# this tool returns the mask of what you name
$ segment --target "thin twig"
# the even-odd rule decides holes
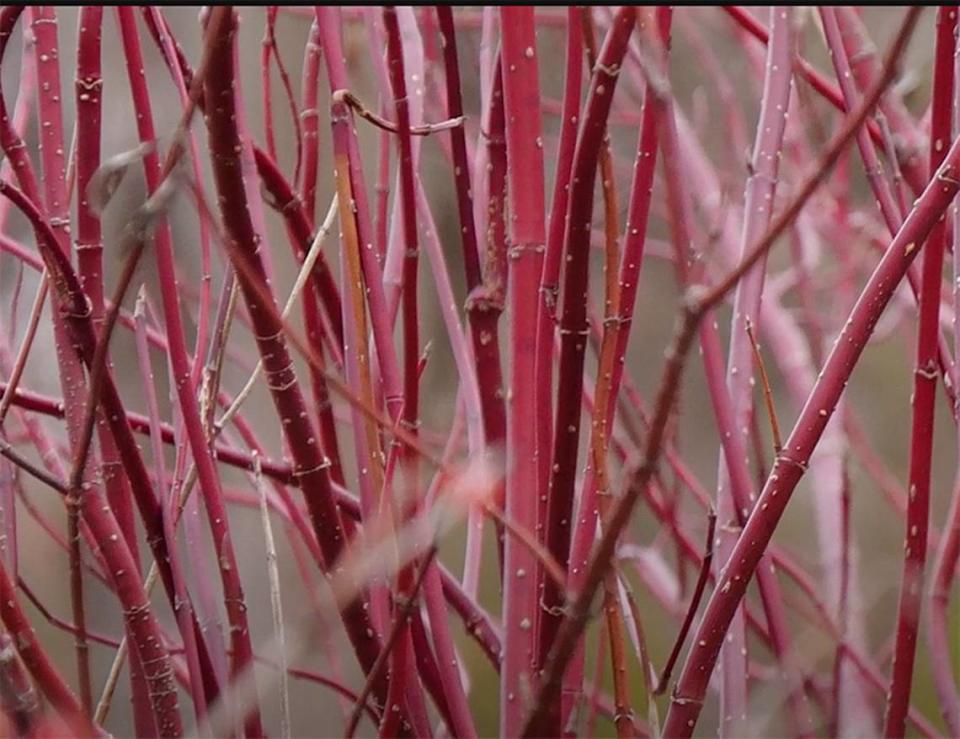
[[[277,563],[277,553],[267,502],[266,488],[263,484],[262,473],[257,455],[254,459],[254,480],[259,494],[261,522],[264,536],[273,626],[279,646],[278,654],[279,686],[281,710],[280,727],[280,736],[284,739],[289,739],[291,735],[290,713],[286,643],[280,587],[280,579]],[[358,707],[362,708],[364,701],[358,701]]]
[[[0,399],[0,425],[2,425],[7,415],[15,393],[23,374],[36,334],[45,303],[49,285],[45,267],[39,278],[39,286],[31,310],[27,328],[19,349],[6,386]]]
[[[777,415],[769,379],[763,359],[754,333],[752,321],[746,320],[746,332],[749,338],[759,373],[773,438],[774,452],[778,455],[782,449],[782,443]]]
[[[337,214],[338,202],[337,195],[334,194],[325,218],[314,239],[298,273],[297,277],[281,313],[283,320],[288,318],[300,294],[303,290],[322,251],[326,237],[331,229]],[[214,423],[214,427],[217,433],[227,425],[239,410],[241,406],[253,389],[263,367],[263,360],[259,358],[257,364],[240,391],[234,398],[233,402]]]
[[[0,453],[16,466],[22,469],[30,475],[50,487],[54,490],[61,494],[66,494],[67,488],[67,483],[35,465],[17,452],[5,438],[0,437]]]
[[[335,90],[331,97],[333,103],[344,103],[361,117],[382,129],[398,135],[399,130],[396,124],[383,118],[372,111],[361,102],[358,97],[348,90]],[[465,119],[463,115],[435,123],[415,126],[410,126],[408,130],[411,135],[426,136],[462,126]]]
[[[378,657],[368,675],[363,688],[357,697],[351,714],[344,731],[344,736],[348,738],[353,737],[367,701],[373,689],[376,680],[382,672],[402,630],[403,623],[409,620],[414,609],[418,604],[418,594],[437,551],[436,546],[431,546],[426,553],[417,569],[410,593],[406,595],[393,621],[389,632]]]
[[[714,550],[714,539],[717,515],[711,508],[708,512],[708,522],[704,553],[698,578],[691,600],[680,629],[669,656],[662,670],[653,692],[655,696],[663,695],[666,691],[675,665],[694,619],[710,576]]]

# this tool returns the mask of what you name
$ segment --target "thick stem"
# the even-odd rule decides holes
[[[57,14],[53,7],[37,7],[30,10],[31,28],[36,44],[34,57],[37,67],[38,92],[37,105],[40,125],[41,187],[46,213],[58,240],[58,248],[69,254],[69,190],[66,177],[66,148],[61,101],[61,84],[59,70],[59,48]],[[92,694],[88,648],[85,635],[85,615],[79,534],[79,510],[75,499],[67,498],[67,524],[70,547],[70,588],[73,616],[79,627],[75,640],[75,645],[81,700],[88,710],[92,702]],[[61,317],[55,315],[53,321],[60,381],[66,403],[68,435],[71,446],[75,453],[79,436],[85,383],[81,364],[75,354],[67,348],[67,330]],[[130,516],[123,516],[124,523],[133,525]],[[92,469],[87,482],[93,482]]]
[[[349,303],[344,320],[345,346],[354,348],[346,352],[345,360],[346,380],[349,386],[366,405],[375,407],[375,399],[372,381],[366,312],[363,291],[364,284],[357,222],[348,204],[354,202],[349,166],[349,142],[347,136],[347,127],[352,119],[343,103],[334,103],[331,107],[334,161],[341,232],[341,262],[342,282],[346,289]],[[372,419],[365,418],[354,408],[353,415],[354,452],[356,459],[361,460],[358,471],[359,496],[363,517],[370,520],[375,516],[378,506],[378,498],[383,486],[383,457],[380,438]],[[382,631],[386,627],[388,605],[384,583],[372,583],[371,590],[372,621]]]
[[[77,73],[75,84],[77,112],[76,155],[77,227],[75,246],[80,283],[91,300],[92,320],[99,334],[104,319],[105,309],[102,254],[103,248],[100,218],[90,203],[88,192],[89,183],[101,164],[101,128],[103,81],[101,67],[102,8],[87,6],[81,11],[79,22]],[[101,455],[101,472],[110,504],[121,521],[130,551],[139,565],[139,554],[128,480],[122,472],[122,463],[105,417],[100,412],[97,419],[97,434]],[[149,699],[139,655],[135,652],[131,662],[131,678],[135,724],[139,733],[146,735],[156,731],[149,709]],[[75,622],[82,627],[82,622],[75,613]]]
[[[344,340],[342,306],[338,287],[327,261],[321,251],[314,267],[310,272],[311,286],[304,292],[303,315],[308,340],[319,349],[325,343],[330,349],[337,363],[342,364]],[[298,263],[302,264],[312,242],[310,222],[297,197],[273,161],[260,148],[254,148],[254,154],[261,180],[274,199],[276,207],[284,217],[290,242]],[[328,385],[322,373],[311,367],[310,380],[318,416],[323,448],[331,461],[331,477],[340,484],[344,482],[341,458]],[[319,311],[319,303],[323,304],[326,315],[325,322]]]
[[[483,233],[483,245],[480,249],[483,278],[482,286],[468,295],[466,306],[472,330],[475,312],[479,331],[480,348],[475,345],[486,443],[491,451],[503,452],[506,441],[506,414],[498,332],[499,318],[504,309],[508,278],[506,209],[507,201],[507,158],[502,67],[498,59],[494,67],[489,93],[485,99],[482,128],[486,131],[485,144],[478,147],[476,172],[485,197],[476,201],[487,206],[474,209],[479,230]],[[504,551],[504,533],[498,523],[496,531],[501,581],[503,577]],[[497,504],[502,510],[505,503],[505,487],[501,486],[496,495]],[[476,594],[476,587],[467,589]]]
[[[531,421],[536,411],[536,345],[537,301],[545,240],[544,165],[534,13],[531,7],[501,8],[502,62],[508,169],[508,191],[510,207],[509,235],[510,239],[508,291],[511,315],[510,338],[512,356],[507,397],[507,470],[505,515],[514,525],[534,532],[537,526],[539,449],[536,430]],[[503,611],[504,647],[500,689],[500,732],[504,737],[519,732],[529,696],[536,686],[536,627],[540,613],[539,594],[534,585],[539,567],[536,557],[513,537],[507,537],[504,546]]]
[[[606,422],[606,410],[610,403],[610,383],[613,378],[613,365],[619,329],[620,289],[617,273],[620,261],[619,244],[620,229],[613,163],[609,136],[605,131],[599,153],[599,164],[604,205],[604,332],[599,353],[591,427],[588,468],[592,470],[597,486],[599,515],[606,517],[610,505],[607,455],[609,447],[610,428]],[[614,568],[604,577],[603,608],[609,641],[615,706],[614,723],[619,737],[632,737],[636,732],[630,695],[629,676],[624,638],[627,628],[621,605],[619,572]],[[603,57],[598,61],[594,33],[593,10],[588,10],[583,16],[583,32],[589,65],[595,69],[604,66]],[[619,16],[612,19],[608,41],[620,20]],[[625,20],[632,28],[635,18],[631,12]],[[586,288],[582,299],[586,308],[587,297]],[[588,120],[592,105],[587,104]],[[646,673],[646,664],[640,667]]]

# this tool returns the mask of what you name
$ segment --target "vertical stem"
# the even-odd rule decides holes
[[[263,121],[267,150],[271,159],[278,161],[274,120],[272,94],[271,58],[276,47],[275,34],[275,26],[278,6],[266,6],[265,11],[265,25],[264,36],[261,42],[261,56],[260,60],[261,82],[261,94],[263,114]]]
[[[57,247],[69,254],[69,196],[66,178],[66,148],[61,101],[57,13],[53,7],[35,7],[30,9],[31,29],[35,39],[35,60],[39,85],[37,103],[40,124],[41,186],[46,213],[57,237]],[[79,534],[79,501],[70,496],[66,499],[70,568],[69,582],[73,617],[79,628],[74,636],[81,701],[88,711],[92,704],[88,647],[85,632],[85,615]],[[79,359],[68,347],[67,331],[62,318],[55,313],[53,320],[60,380],[67,411],[68,438],[73,449],[77,443],[83,404],[82,396],[86,385]],[[27,189],[27,194],[39,203],[39,199]],[[128,517],[124,517],[124,523],[133,523]]]
[[[513,525],[533,532],[537,526],[539,449],[535,425],[531,423],[536,411],[536,351],[537,301],[545,240],[544,166],[534,11],[532,7],[505,7],[500,10],[502,42],[502,67],[507,146],[510,243],[508,289],[511,317],[510,329],[511,359],[507,397],[507,459],[505,515]],[[536,654],[535,627],[538,620],[540,595],[536,587],[538,564],[536,557],[513,537],[507,536],[504,546],[503,611],[504,644],[500,686],[500,732],[502,736],[517,735],[535,685]]]
[[[791,61],[793,54],[790,10],[785,7],[770,8],[770,39],[767,49],[764,83],[751,166],[751,174],[746,186],[740,257],[744,256],[769,225],[772,215],[791,88]],[[762,259],[738,284],[735,292],[729,353],[726,372],[726,388],[730,397],[732,426],[719,429],[722,435],[736,434],[740,436],[742,449],[748,448],[747,430],[753,410],[753,360],[746,327],[757,323],[763,291],[766,259]],[[747,697],[747,648],[744,618],[741,612],[735,619],[721,650],[721,736],[740,736],[746,731]],[[718,537],[717,564],[718,572],[726,566],[730,552],[739,535],[741,513],[749,488],[736,495],[725,455],[721,451],[718,471],[717,512],[720,523]]]
[[[936,391],[939,369],[937,361],[943,259],[946,237],[946,216],[941,215],[931,229],[924,248],[914,380],[904,564],[900,588],[893,665],[884,723],[884,734],[888,737],[904,737],[906,717],[910,699],[928,544],[931,469]],[[935,172],[943,161],[950,135],[953,97],[953,60],[957,20],[955,7],[945,6],[938,9],[934,58],[933,103],[931,119],[930,170]]]
[[[653,95],[648,88],[643,105],[629,201],[626,231],[618,281],[619,303],[617,320],[610,323],[616,334],[616,350],[609,380],[608,401],[603,422],[611,429],[624,369],[626,353],[643,258],[658,146],[658,107],[653,104]],[[598,512],[597,486],[592,470],[587,470],[575,520],[569,568],[569,588],[576,592],[582,585],[595,536]],[[582,698],[584,674],[584,645],[580,640],[570,665],[564,674],[562,725],[566,727]],[[670,14],[656,13],[664,23],[657,29],[662,41],[669,33]],[[637,23],[655,22],[653,12],[644,17],[638,16]]]
[[[347,293],[348,309],[344,314],[345,364],[347,383],[365,404],[376,407],[372,382],[366,311],[363,292],[363,277],[360,246],[356,220],[350,206],[354,201],[352,184],[350,179],[348,129],[352,119],[344,104],[336,102],[331,106],[331,119],[335,176],[341,233],[341,262],[342,282]],[[383,482],[383,458],[378,430],[372,420],[353,410],[354,455],[358,462],[358,483],[361,509],[364,518],[373,518],[378,507],[377,496],[381,493]],[[384,583],[376,582],[371,584],[372,621],[381,631],[386,627],[388,607]]]
[[[94,323],[102,321],[104,302],[102,253],[103,249],[100,220],[88,201],[87,190],[91,178],[100,165],[103,78],[101,68],[102,7],[86,6],[80,12],[76,82],[75,80],[77,113],[76,191],[78,195],[76,248],[79,277],[84,290],[91,300]]]
[[[146,334],[147,324],[145,313],[145,295],[142,285],[134,311],[136,351],[145,393],[150,429],[151,449],[156,469],[155,476],[158,488],[163,490],[167,487],[160,414]],[[206,711],[206,697],[203,691],[203,674],[196,642],[196,636],[190,626],[188,609],[182,608],[175,613],[181,630],[191,682],[190,686],[195,714],[198,718]],[[170,556],[170,566],[178,598],[184,602],[188,600],[179,554],[175,549]],[[174,515],[166,515],[170,508],[164,505],[164,531],[169,541],[176,541]],[[135,651],[131,656],[132,660],[131,667],[143,671]]]
[[[474,216],[473,185],[463,126],[456,126],[450,131],[456,193],[468,296],[466,306],[480,396],[484,441],[489,453],[504,443],[505,423],[498,323],[502,311],[505,287],[502,281],[505,271],[499,268],[504,250],[500,239],[486,238],[482,260]],[[450,119],[463,116],[463,106],[456,34],[452,10],[449,6],[437,6],[437,14],[442,43],[446,84],[447,114]],[[505,173],[502,168],[495,174],[488,171],[488,181],[494,188],[486,192],[488,207],[499,209],[502,198],[502,184]],[[494,124],[502,132],[502,78],[498,100],[491,100],[487,132],[493,146]],[[482,518],[475,510],[469,519],[470,534],[478,538],[482,532]],[[465,582],[475,591],[479,560],[473,571],[465,570]],[[503,162],[495,163],[493,156],[490,160],[491,170]],[[492,213],[492,226],[497,221],[499,213]],[[502,217],[499,217],[499,230],[502,234]],[[478,549],[468,544],[468,552]]]
[[[366,299],[369,305],[371,329],[376,348],[386,410],[391,419],[399,419],[403,401],[401,376],[393,341],[393,333],[384,290],[382,267],[376,249],[370,247],[374,242],[364,175],[355,129],[349,125],[344,132],[348,167],[346,171],[350,179],[358,242],[361,246],[360,252]],[[331,90],[335,91],[350,88],[340,33],[340,9],[330,6],[316,6],[316,15],[321,33],[324,56]],[[334,117],[331,122],[335,129],[338,124],[346,125],[346,119]]]
[[[593,196],[601,150],[605,142],[606,125],[623,58],[635,23],[635,13],[633,7],[623,7],[617,12],[594,67],[584,114],[575,150],[564,249],[564,283],[560,322],[561,347],[550,483],[544,536],[550,553],[565,569],[568,562],[581,413],[585,351],[589,330],[586,313],[590,240],[592,226]],[[562,618],[563,593],[547,578],[543,585],[544,610],[541,616],[538,664],[543,665]],[[554,719],[559,722],[559,704]],[[611,638],[619,632],[611,627]],[[597,494],[604,495],[608,490],[600,490]],[[559,725],[552,729],[559,733]],[[615,270],[609,274],[615,279]]]
[[[468,452],[470,456],[484,453],[481,403],[478,384],[466,339],[461,326],[445,261],[436,226],[422,184],[417,181],[418,205],[424,225],[423,229],[424,237],[423,243],[434,278],[440,309],[450,342],[460,384],[456,413],[466,417]],[[443,608],[439,579],[432,564],[423,589],[428,614],[433,614],[430,619],[434,642],[438,656],[439,669],[443,675],[441,682],[453,725],[452,729],[457,736],[474,736],[476,732],[471,718],[458,667],[459,664],[446,621],[439,618]],[[465,562],[463,570],[475,578],[479,577],[481,552],[467,545],[467,556],[476,558],[473,563]],[[455,417],[444,459],[451,455],[447,451],[459,448],[459,434],[453,432],[461,425]],[[484,511],[478,506],[473,506],[469,512],[468,526],[483,525]],[[427,491],[426,500],[432,500],[432,489]],[[465,587],[469,584],[465,575]]]
[[[103,80],[101,68],[102,7],[86,6],[80,11],[76,87],[77,124],[76,170],[77,214],[76,248],[78,270],[81,283],[91,302],[91,317],[98,334],[104,318],[103,249],[100,218],[88,202],[88,184],[101,163],[101,131]],[[107,497],[117,516],[124,515],[123,528],[131,552],[139,563],[138,548],[130,503],[131,495],[126,477],[121,474],[122,466],[105,417],[99,412],[97,422],[97,432],[101,455],[101,473],[107,489]],[[156,731],[149,713],[149,699],[139,655],[135,650],[131,662],[131,684],[133,696],[134,720],[138,733],[145,735]],[[74,620],[78,627],[78,640],[82,635],[83,621],[74,612]],[[67,535],[72,539],[76,535],[71,531]]]
[[[159,8],[151,5],[143,13],[148,29],[159,47],[171,75],[184,110],[190,109],[194,104],[191,100],[192,75],[177,63],[182,54]],[[209,332],[209,317],[211,305],[211,225],[208,218],[200,213],[199,232],[201,267],[200,299],[197,311],[198,315],[194,357],[199,358],[206,352]],[[206,198],[206,190],[200,168],[201,159],[196,138],[192,130],[189,134],[189,157],[194,183],[201,197]],[[200,384],[202,363],[198,358],[194,363],[191,381],[195,389]]]
[[[259,496],[261,524],[263,530],[273,625],[278,645],[279,676],[279,687],[281,708],[280,727],[280,739],[290,739],[290,716],[289,693],[287,670],[286,643],[280,584],[280,578],[277,562],[277,552],[268,508],[266,488],[264,485],[260,468],[257,466],[254,476],[254,483]]]
[[[849,620],[849,584],[851,564],[850,553],[850,513],[851,503],[850,478],[847,463],[844,459],[842,470],[842,485],[840,511],[841,515],[840,530],[841,539],[840,548],[841,556],[840,567],[840,589],[838,601],[837,616],[839,635],[839,643],[835,653],[832,680],[832,714],[830,718],[829,730],[831,735],[838,736],[838,730],[841,724],[841,717],[847,707],[842,683],[844,679],[846,655],[846,643],[849,638],[848,628]]]
[[[479,332],[480,348],[475,347],[487,445],[502,453],[506,440],[506,414],[498,332],[499,317],[503,312],[508,279],[506,210],[507,200],[507,159],[502,66],[498,58],[494,66],[490,88],[483,102],[481,129],[486,132],[484,144],[478,147],[475,172],[480,183],[474,187],[483,191],[483,197],[477,201],[487,207],[474,208],[478,229],[483,235],[483,245],[479,247],[482,264],[483,284],[468,295],[466,308],[472,324],[474,312],[487,325]],[[503,580],[504,548],[504,528],[497,522],[495,526],[500,567],[500,579]],[[505,501],[505,484],[501,484],[495,497],[496,504],[502,511]],[[476,582],[464,582],[469,593],[476,595]]]
[[[398,160],[404,253],[402,306],[403,310],[402,338],[404,366],[403,389],[403,409],[399,424],[412,435],[417,436],[419,424],[419,361],[420,357],[417,295],[419,252],[414,164],[410,128],[410,108],[404,70],[404,53],[396,11],[392,5],[383,8],[383,19],[387,40],[387,64],[398,130]],[[414,563],[400,569],[397,578],[397,593],[393,617],[400,620],[401,626],[397,644],[391,654],[391,690],[405,696],[411,719],[418,734],[429,733],[423,694],[415,668],[408,615],[404,611],[404,603],[414,598]],[[391,496],[395,525],[400,526],[415,509],[419,491],[419,456],[415,450],[405,445],[399,451],[404,490],[383,493]]]
[[[595,476],[600,516],[608,515],[610,496],[607,458],[609,435],[606,410],[609,406],[614,357],[619,329],[620,285],[617,272],[620,260],[618,211],[612,158],[608,133],[604,131],[598,154],[604,203],[604,330],[599,355],[589,451],[590,468]],[[613,567],[604,578],[603,608],[609,640],[615,707],[614,723],[619,737],[631,737],[635,734],[634,715],[631,705],[624,636],[626,629],[619,596],[619,573]],[[612,26],[599,61],[597,57],[591,8],[583,16],[583,31],[588,59],[593,69],[618,69],[618,64],[603,56],[608,52],[618,24],[624,23],[627,36],[623,45],[625,55],[628,37],[635,24],[635,13],[628,11],[622,20],[619,14],[611,20]],[[584,124],[586,134],[593,107],[591,95]],[[587,295],[585,286],[583,300],[586,309]],[[564,299],[564,326],[567,315]],[[591,82],[591,92],[598,90]],[[574,173],[578,170],[575,160]],[[574,189],[579,182],[575,178]]]
[[[546,436],[553,428],[553,376],[554,344],[557,320],[557,303],[560,290],[559,283],[571,189],[571,178],[579,125],[584,61],[582,15],[585,9],[573,5],[567,12],[567,17],[564,86],[556,169],[541,281],[537,328],[537,387],[542,390],[537,393],[537,426]],[[549,485],[552,452],[546,441],[541,446],[543,450],[540,461],[539,484],[542,490]],[[546,501],[540,506],[539,519],[546,521]]]
[[[302,78],[300,115],[303,141],[303,161],[301,182],[299,184],[299,196],[305,213],[311,228],[315,225],[316,213],[316,191],[319,166],[319,75],[322,53],[320,45],[320,32],[315,17],[311,23],[307,42],[304,51]]]
[[[935,559],[928,611],[928,651],[934,685],[948,731],[960,736],[960,696],[956,676],[956,652],[951,643],[949,602],[960,552],[960,433],[955,446],[956,466],[950,506]],[[960,249],[957,244],[960,237],[960,207],[955,202],[953,212],[953,307],[955,315],[960,315]],[[953,136],[957,137],[960,130],[960,85],[956,84],[960,69],[960,46],[954,53]],[[956,347],[960,347],[960,320],[955,319],[953,334],[956,360]],[[955,417],[960,407],[958,402],[954,409]]]

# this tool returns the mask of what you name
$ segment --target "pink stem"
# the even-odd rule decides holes
[[[101,129],[103,80],[101,70],[102,8],[87,6],[80,13],[76,89],[77,110],[76,189],[78,196],[76,245],[78,269],[81,283],[91,300],[92,319],[99,332],[103,321],[105,308],[102,256],[103,249],[100,219],[90,206],[87,193],[89,182],[101,164]],[[107,488],[107,497],[120,520],[132,554],[139,560],[129,485],[120,471],[123,467],[105,419],[101,412],[96,423],[102,458],[102,475]],[[131,677],[135,723],[138,733],[150,734],[155,731],[149,711],[147,688],[138,655],[133,653],[131,663]],[[83,620],[75,617],[82,630]]]
[[[922,135],[917,124],[901,100],[891,91],[880,98],[880,111],[889,125],[890,131],[900,143],[895,149],[900,166],[907,181],[913,191],[918,194],[922,191],[930,172],[923,156]],[[851,60],[853,76],[861,90],[867,90],[879,72],[879,61],[876,54],[876,48],[869,38],[863,22],[854,8],[838,8],[837,18],[842,32],[843,43]]]
[[[482,257],[483,283],[468,295],[466,307],[472,330],[473,314],[477,314],[476,322],[486,324],[480,331],[480,347],[474,346],[483,407],[485,439],[488,449],[502,451],[506,442],[506,413],[503,388],[503,376],[497,327],[504,308],[508,277],[506,208],[507,200],[507,160],[502,69],[498,58],[494,66],[488,90],[483,90],[482,113],[485,145],[476,147],[475,188],[484,195],[474,201],[474,215],[478,232],[483,234],[483,248],[478,244]],[[504,533],[497,523],[497,546],[502,582]],[[497,507],[503,511],[506,486],[501,485],[495,500]]]
[[[768,44],[761,107],[752,159],[751,174],[746,186],[743,229],[740,244],[740,258],[744,256],[768,228],[771,218],[792,82],[790,61],[793,55],[791,16],[786,7],[770,8],[771,36]],[[757,323],[763,291],[766,259],[762,259],[741,280],[735,292],[726,382],[731,404],[731,425],[720,429],[721,435],[738,434],[745,449],[750,417],[753,411],[752,349],[744,326]],[[746,637],[742,618],[736,618],[721,651],[722,676],[721,689],[721,735],[736,736],[746,731]],[[738,511],[748,504],[751,487],[743,475],[737,491],[724,453],[719,460],[717,503],[717,514],[721,524],[718,535],[717,572],[725,566],[738,534],[740,518]],[[800,735],[809,731],[809,724],[794,726]],[[775,586],[775,581],[766,576],[767,584]],[[794,701],[794,711],[800,706]]]
[[[536,429],[530,421],[536,414],[536,355],[537,301],[545,240],[544,163],[534,12],[531,7],[505,7],[501,9],[502,61],[510,211],[509,236],[510,240],[508,291],[511,312],[510,339],[512,358],[509,374],[507,401],[507,459],[505,516],[516,526],[532,531],[537,527],[539,450]],[[539,565],[535,556],[510,535],[504,543],[503,615],[504,630],[503,661],[500,685],[500,733],[504,736],[518,734],[527,709],[524,699],[533,684],[537,667],[535,629],[540,611],[536,580]]]
[[[393,333],[383,287],[382,267],[374,250],[365,247],[374,242],[364,175],[355,131],[350,127],[348,137],[349,169],[354,199],[358,233],[362,246],[361,255],[373,334],[384,388],[384,398],[388,415],[392,418],[398,418],[402,401],[402,384],[392,337]],[[339,9],[317,6],[316,13],[321,32],[324,56],[331,90],[350,89],[339,28]]]
[[[800,73],[813,89],[840,111],[848,111],[840,90],[828,80],[805,59],[799,55],[793,60]],[[765,44],[769,42],[769,31],[750,14],[748,10],[735,6],[727,6],[723,9],[746,31]],[[925,167],[917,166],[916,157],[909,152],[897,152],[901,158],[900,163],[911,187],[917,193],[924,187],[926,180]],[[875,143],[882,146],[884,142],[880,128],[874,120],[869,120],[866,126]],[[864,91],[869,85],[869,80],[863,79],[857,80]]]
[[[156,468],[156,483],[159,489],[163,490],[167,489],[163,444],[160,427],[160,415],[145,329],[146,323],[145,315],[137,316],[137,330],[135,337],[137,356],[146,396],[150,429],[151,450]],[[198,719],[206,712],[206,698],[202,689],[202,673],[193,630],[191,630],[186,609],[179,609],[175,615],[180,623],[180,632],[184,638],[184,645],[190,677],[191,696],[193,700],[195,713]],[[187,593],[177,550],[172,548],[170,563],[174,584],[180,599],[186,601]],[[175,541],[176,537],[175,525],[169,506],[163,506],[165,533],[169,541]]]
[[[902,223],[903,217],[891,183],[884,175],[884,171],[867,131],[863,129],[856,134],[858,145],[870,185],[890,234],[894,235]],[[838,9],[823,7],[821,13],[825,34],[847,107],[854,107],[859,96],[856,89],[838,23]],[[938,362],[946,390],[952,397],[956,383],[953,369],[949,360],[950,353],[945,339],[938,330]],[[913,290],[919,294],[912,269],[908,274]],[[858,58],[864,55],[858,51]]]
[[[311,230],[315,224],[316,192],[319,164],[319,77],[322,54],[321,45],[321,37],[317,19],[311,21],[308,40],[304,52],[301,95],[301,109],[299,115],[301,123],[303,144],[303,155],[302,178],[299,184],[299,196]]]
[[[199,221],[199,235],[201,267],[200,297],[197,312],[197,329],[194,356],[201,357],[206,350],[209,337],[209,320],[211,300],[211,223],[201,214]],[[151,6],[145,9],[143,14],[148,28],[160,47],[165,63],[171,74],[182,106],[186,110],[190,104],[189,87],[190,83],[177,63],[177,45],[159,8]],[[191,129],[188,141],[193,182],[201,193],[205,193],[204,179],[201,172],[201,161],[196,136]],[[194,389],[199,386],[201,362],[197,361],[193,365],[192,382]]]

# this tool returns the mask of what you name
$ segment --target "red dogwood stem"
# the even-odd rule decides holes
[[[506,518],[515,526],[534,532],[537,526],[539,449],[534,419],[537,389],[535,380],[537,300],[545,239],[544,166],[535,25],[533,7],[503,7],[500,12],[502,43],[502,65],[508,169],[508,192],[510,208],[509,235],[508,299],[511,314],[510,341],[512,354],[507,401]],[[526,710],[524,697],[530,694],[536,678],[536,626],[540,612],[540,595],[534,586],[539,566],[537,558],[513,536],[507,536],[504,545],[503,605],[504,650],[500,689],[500,734],[506,736],[518,733]]]
[[[604,144],[607,120],[629,39],[635,26],[635,10],[631,7],[623,7],[617,12],[596,62],[574,155],[564,251],[564,283],[560,321],[561,347],[551,471],[544,535],[548,549],[561,566],[566,567],[569,556],[580,427],[585,352],[589,330],[586,317],[590,236],[592,227],[593,195],[601,148]],[[538,664],[544,663],[562,619],[563,592],[548,578],[544,578]],[[554,719],[559,722],[559,704]],[[559,734],[559,724],[552,727]]]
[[[383,8],[383,19],[387,40],[387,67],[396,116],[403,248],[402,337],[404,366],[403,385],[403,407],[400,423],[410,434],[417,435],[419,407],[419,334],[417,288],[418,280],[419,244],[413,156],[410,129],[410,107],[404,69],[404,51],[395,7],[389,6]],[[381,726],[381,735],[392,735],[386,728],[390,721],[399,717],[401,712],[389,709],[392,704],[404,700],[414,729],[418,735],[430,734],[423,692],[415,667],[411,634],[405,603],[414,597],[415,564],[411,562],[397,573],[394,619],[399,619],[399,631],[396,644],[390,654],[391,676],[388,708]],[[414,513],[419,496],[420,466],[417,452],[408,446],[392,445],[389,457],[396,456],[403,469],[403,485],[408,485],[413,494],[405,497],[388,476],[382,495],[390,496],[389,505],[393,512],[395,525],[399,527]],[[404,498],[412,502],[405,505]]]
[[[924,248],[913,398],[904,563],[900,590],[893,662],[883,733],[888,737],[904,737],[910,699],[928,544],[931,472],[936,391],[939,376],[938,347],[941,288],[946,232],[946,219],[944,214],[934,223]],[[957,8],[940,7],[937,16],[931,125],[930,168],[933,172],[943,161],[945,142],[950,139],[953,96],[953,63]]]
[[[541,279],[537,331],[537,387],[542,390],[537,395],[537,427],[550,443],[553,427],[553,370],[559,284],[570,196],[570,183],[579,126],[584,61],[582,7],[572,6],[567,12],[565,75],[555,178]],[[545,441],[539,467],[539,485],[545,490],[551,477],[551,451]],[[539,516],[545,521],[547,514],[547,499],[540,503]]]

